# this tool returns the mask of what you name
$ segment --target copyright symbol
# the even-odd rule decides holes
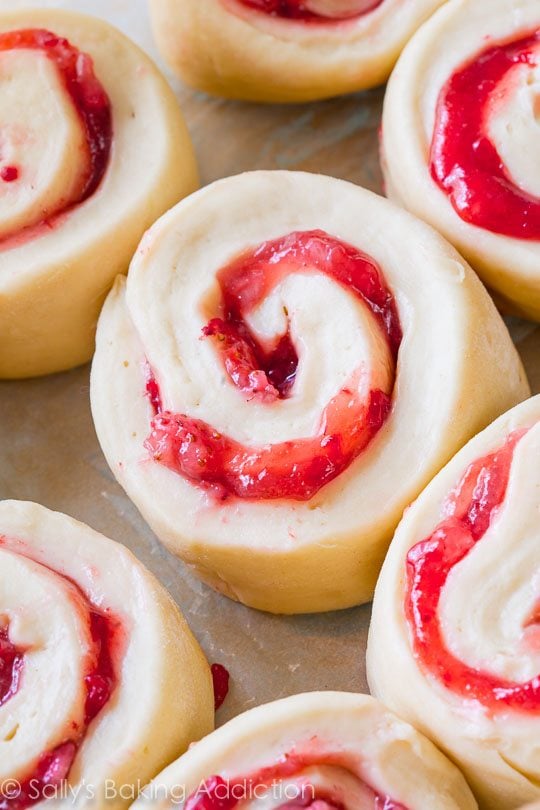
[[[8,800],[12,800],[20,797],[22,790],[20,782],[14,779],[7,779],[0,783],[0,796]]]

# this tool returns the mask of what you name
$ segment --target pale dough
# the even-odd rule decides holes
[[[303,799],[311,799],[316,790],[327,791],[338,800],[345,810],[374,810],[375,798],[366,786],[413,810],[475,810],[477,805],[462,775],[428,740],[369,696],[340,692],[314,692],[294,696],[261,706],[244,713],[196,744],[190,751],[166,769],[143,792],[132,810],[167,810],[174,806],[183,808],[182,793],[187,797],[212,776],[218,775],[227,780],[246,778],[263,768],[275,766],[288,754],[312,757],[315,764],[298,768],[298,772],[277,781],[267,794],[259,793],[241,804],[242,810],[278,810],[292,797],[295,785]]]
[[[168,62],[189,84],[217,95],[256,101],[278,102],[307,101],[334,96],[375,86],[386,80],[402,48],[417,29],[445,0],[387,0],[367,14],[338,23],[330,21],[332,15],[355,12],[367,6],[362,0],[310,0],[309,9],[329,17],[329,24],[310,24],[272,17],[232,0],[150,0],[150,10],[157,43]]]

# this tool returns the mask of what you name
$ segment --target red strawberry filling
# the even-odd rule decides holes
[[[105,90],[95,74],[91,57],[70,44],[66,39],[42,29],[26,29],[0,33],[0,52],[17,49],[36,50],[43,52],[55,65],[80,119],[86,137],[88,168],[76,202],[70,202],[63,210],[47,211],[43,223],[28,229],[30,237],[37,236],[54,226],[58,217],[90,197],[97,189],[107,169],[112,143],[112,116],[110,102]],[[13,184],[24,173],[24,166],[3,166],[0,172],[0,180]],[[19,242],[20,234],[14,234],[3,240],[3,249]]]
[[[531,69],[540,63],[540,30],[519,40],[489,47],[453,75],[442,89],[438,100],[435,125],[431,148],[430,166],[433,179],[449,198],[455,210],[464,221],[492,232],[522,239],[540,240],[540,200],[516,186],[487,131],[487,120],[491,104],[501,97],[503,81],[511,71],[527,65]]]
[[[20,681],[24,660],[24,652],[16,647],[10,640],[8,628],[0,629],[0,707],[16,694],[19,688]]]

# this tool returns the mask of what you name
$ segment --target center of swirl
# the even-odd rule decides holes
[[[394,299],[375,261],[354,247],[322,231],[295,232],[246,252],[216,274],[221,293],[221,316],[211,319],[203,331],[203,336],[213,341],[231,383],[243,393],[247,400],[257,399],[267,405],[269,416],[280,400],[293,396],[299,356],[291,336],[289,314],[285,312],[286,330],[271,346],[264,346],[250,329],[246,318],[289,274],[322,273],[344,288],[366,308],[384,342],[393,372],[380,376],[385,388],[371,387],[372,378],[366,380],[361,365],[351,371],[350,380],[325,407],[315,436],[254,447],[249,447],[219,432],[205,421],[164,409],[156,379],[150,373],[147,383],[147,392],[155,412],[146,446],[155,460],[194,483],[211,490],[218,497],[309,500],[324,486],[343,472],[365,449],[383,425],[390,410],[395,364],[401,340],[401,329]]]

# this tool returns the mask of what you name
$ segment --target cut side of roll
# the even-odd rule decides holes
[[[196,187],[196,169],[190,141],[173,93],[153,63],[135,44],[103,21],[72,12],[50,9],[0,11],[0,106],[3,112],[0,139],[0,378],[33,376],[66,369],[89,360],[93,352],[96,322],[103,300],[117,274],[125,271],[145,229],[168,208]]]
[[[403,46],[420,25],[442,4],[443,0],[294,0],[149,0],[155,37],[165,59],[189,84],[217,95],[250,100],[271,102],[310,101],[373,87],[386,80]]]
[[[294,696],[258,707],[241,715],[201,741],[145,788],[133,809],[165,810],[173,805],[186,810],[284,810],[303,807],[313,810],[422,810],[473,810],[477,805],[462,775],[428,740],[368,696],[336,692],[313,692]]]
[[[472,441],[446,466],[407,512],[394,537],[377,586],[368,651],[368,674],[373,693],[435,741],[462,768],[482,807],[491,810],[520,807],[522,803],[540,798],[539,735],[540,714],[539,589],[540,429],[540,397],[535,397],[505,414]]]
[[[0,503],[0,806],[5,810],[21,810],[49,798],[77,800],[77,806],[123,808],[137,794],[137,784],[148,780],[213,727],[213,697],[210,670],[199,647],[173,601],[157,581],[127,549],[66,516],[31,503],[5,501]]]
[[[473,266],[506,310],[540,321],[540,160],[538,146],[538,100],[540,92],[540,8],[537,0],[494,0],[488,4],[469,0],[450,0],[417,32],[404,51],[389,83],[384,107],[382,137],[382,161],[389,196],[432,225],[451,241]]]
[[[370,192],[332,178],[293,172],[256,172],[220,181],[190,197],[160,220],[142,240],[126,282],[121,279],[110,294],[101,317],[91,383],[92,410],[99,440],[113,472],[161,540],[205,581],[232,598],[264,610],[289,613],[343,608],[369,599],[389,540],[404,508],[464,442],[506,408],[527,396],[528,389],[518,357],[505,327],[481,285],[455,251],[427,226]]]

